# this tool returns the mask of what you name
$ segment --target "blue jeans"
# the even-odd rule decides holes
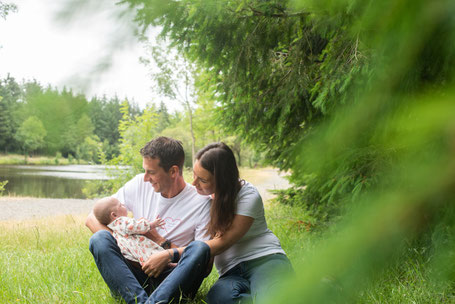
[[[272,254],[248,261],[241,262],[218,279],[216,283],[211,288],[207,296],[207,302],[210,304],[250,303],[254,302],[259,303],[263,303],[266,296],[269,292],[273,291],[274,286],[282,281],[283,276],[293,274],[293,269],[291,264],[285,254]]]
[[[207,265],[210,258],[210,250],[207,244],[196,240],[186,247],[178,264],[175,268],[166,268],[158,278],[150,278],[140,269],[135,267],[123,257],[115,239],[108,231],[102,230],[95,233],[90,240],[90,250],[94,258],[96,264],[103,278],[113,294],[121,296],[127,304],[144,303],[168,303],[174,299],[177,303],[180,298],[185,299],[192,298],[197,292],[203,280]],[[152,293],[149,298],[150,291]]]

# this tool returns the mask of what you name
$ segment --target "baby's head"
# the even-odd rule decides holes
[[[117,218],[121,216],[127,216],[127,210],[124,205],[121,204],[116,198],[110,197],[106,197],[97,201],[94,206],[93,212],[97,220],[102,224],[107,225]]]

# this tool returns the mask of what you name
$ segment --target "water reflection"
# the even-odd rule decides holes
[[[73,179],[96,180],[103,180],[110,179],[107,173],[107,170],[112,169],[105,166],[97,165],[79,165],[57,166],[28,166],[23,165],[19,166],[9,166],[18,174],[27,175],[50,176],[62,178]]]
[[[0,167],[0,181],[8,180],[8,184],[6,185],[4,194],[9,195],[55,198],[85,198],[82,189],[86,182],[92,182],[95,180],[105,180],[110,178],[107,172],[115,170],[114,168],[96,165],[78,165],[56,166],[38,166],[16,165],[5,165]]]

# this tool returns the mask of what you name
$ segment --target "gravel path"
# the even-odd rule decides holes
[[[253,181],[255,180],[249,181],[254,184],[260,193],[262,197],[264,202],[269,200],[275,196],[268,191],[269,190],[287,189],[290,185],[288,180],[284,178],[285,174],[279,173],[277,169],[271,168],[261,169],[261,182],[257,182]]]
[[[0,197],[0,221],[11,220],[20,220],[34,218],[39,218],[51,216],[73,214],[73,215],[88,214],[92,208],[94,200],[86,199],[56,199],[40,198]]]
[[[20,220],[70,214],[75,215],[88,214],[92,208],[95,200],[91,199],[58,199],[19,197],[0,197],[0,221],[11,220]],[[250,180],[258,189],[265,202],[274,196],[266,190],[271,190],[287,188],[289,185],[288,181],[276,169],[266,168],[259,171],[260,177],[257,182]]]

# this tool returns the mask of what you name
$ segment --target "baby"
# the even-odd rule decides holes
[[[142,265],[151,255],[159,251],[163,251],[164,249],[143,235],[151,229],[164,225],[164,221],[158,217],[154,222],[150,222],[143,218],[138,220],[128,217],[127,216],[127,208],[119,202],[116,198],[110,197],[105,197],[96,202],[93,209],[93,212],[98,221],[111,229],[121,251],[124,257],[128,260],[138,262]]]

